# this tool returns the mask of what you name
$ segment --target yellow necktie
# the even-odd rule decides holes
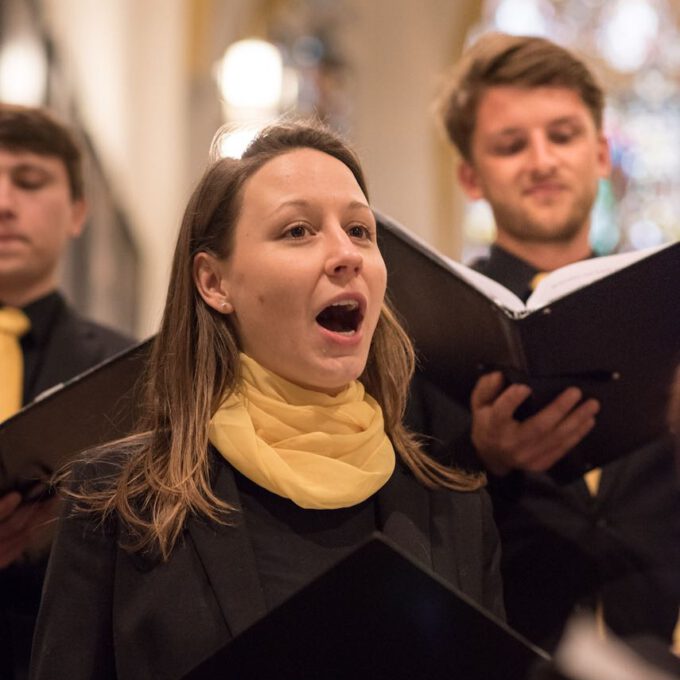
[[[598,492],[601,475],[601,468],[592,468],[589,472],[585,473],[584,478],[586,485],[591,496],[596,496]]]
[[[546,277],[549,272],[547,271],[538,271],[532,278],[529,284],[530,290],[534,291],[540,282]]]
[[[20,409],[22,403],[23,383],[23,355],[19,340],[30,328],[30,322],[27,316],[19,309],[8,307],[0,308],[0,423]]]

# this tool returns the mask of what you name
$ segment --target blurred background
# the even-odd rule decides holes
[[[64,290],[75,305],[90,316],[143,337],[153,332],[160,318],[173,246],[183,206],[206,164],[214,133],[225,123],[233,131],[220,139],[222,153],[236,153],[254,127],[287,112],[319,115],[351,141],[363,159],[373,205],[413,230],[447,255],[464,261],[484,250],[493,237],[494,223],[484,202],[466,203],[456,185],[456,159],[431,113],[441,81],[467,42],[489,29],[546,36],[578,51],[593,66],[609,93],[605,127],[612,142],[615,170],[611,180],[601,184],[592,237],[594,249],[602,253],[643,247],[680,239],[680,0],[0,0],[0,101],[49,106],[76,128],[88,153],[88,193],[92,207],[88,231],[74,246],[63,272]]]

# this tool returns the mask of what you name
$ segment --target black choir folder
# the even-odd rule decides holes
[[[504,287],[465,266],[450,260],[390,219],[378,213],[379,241],[388,270],[388,294],[414,341],[425,375],[455,399],[467,407],[471,390],[482,372],[501,368],[508,381],[527,383],[535,390],[522,409],[524,415],[535,412],[571,384],[582,388],[585,395],[598,398],[602,404],[595,429],[558,465],[559,472],[569,477],[616,458],[662,435],[666,431],[665,412],[675,366],[680,362],[680,242],[652,250],[591,259],[560,269],[542,280],[526,306]]]
[[[143,371],[150,348],[148,340],[109,359],[63,384],[49,390],[16,414],[0,424],[0,494],[13,490],[21,491],[27,501],[40,496],[45,487],[45,481],[63,465],[82,451],[129,434],[137,414],[137,403],[134,387],[138,378]]]
[[[184,680],[403,680],[525,680],[543,677],[549,666],[549,655],[527,642],[505,624],[487,613],[469,598],[404,555],[379,533],[369,540],[332,568],[279,606],[185,676]]]

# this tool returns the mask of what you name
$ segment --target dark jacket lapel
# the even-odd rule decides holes
[[[220,460],[216,463],[215,494],[233,508],[226,525],[192,519],[188,524],[188,530],[215,594],[232,635],[236,636],[266,614],[267,610],[253,550],[245,525],[238,491],[231,468]]]
[[[50,327],[47,342],[41,352],[42,356],[32,383],[26,395],[28,399],[33,399],[46,390],[76,376],[117,353],[134,345],[134,341],[109,329],[79,317],[60,297]]]
[[[403,465],[398,462],[390,481],[377,494],[377,518],[378,528],[401,548],[428,568],[432,568],[431,546],[429,521],[430,515],[428,491],[421,485],[404,469]]]

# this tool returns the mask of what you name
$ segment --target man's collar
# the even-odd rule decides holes
[[[539,268],[506,250],[502,247],[495,243],[490,246],[489,256],[482,271],[485,275],[501,283],[524,301],[528,298],[532,291],[532,282],[539,273],[544,273]],[[597,255],[591,251],[590,258]]]
[[[499,282],[525,302],[531,293],[530,282],[539,271],[536,267],[509,252],[495,243],[490,248],[489,255],[482,270],[485,275]]]
[[[529,279],[533,278],[540,270],[530,263],[518,256],[513,254],[498,244],[495,243],[491,245],[489,253],[489,263],[502,269],[510,268],[513,272],[522,273]]]

